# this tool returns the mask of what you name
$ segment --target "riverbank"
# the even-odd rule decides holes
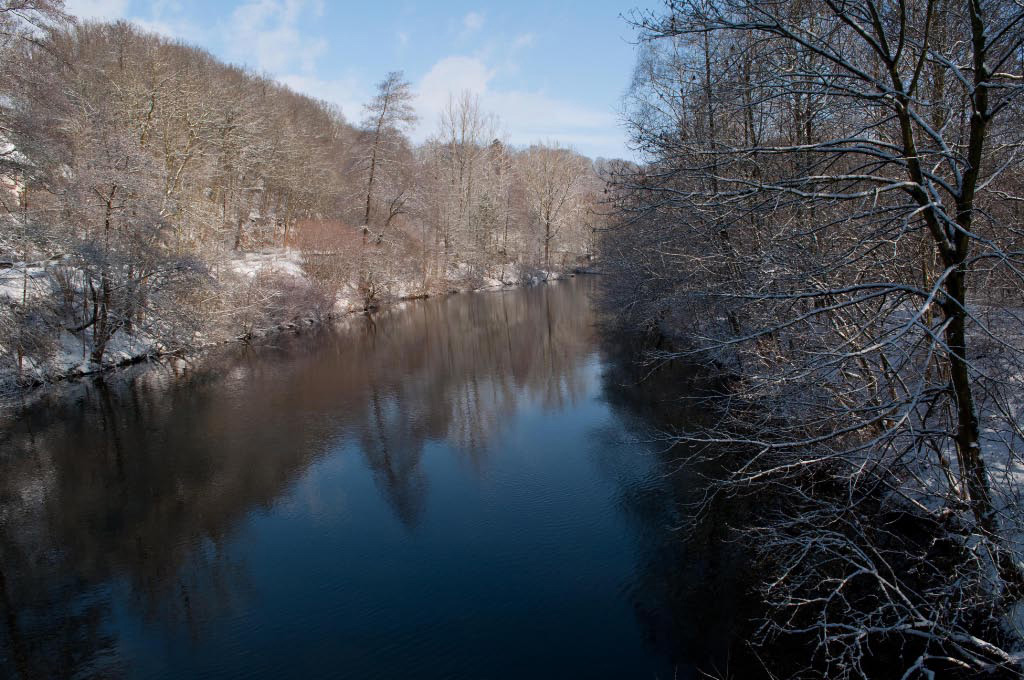
[[[384,296],[368,308],[354,303],[351,289],[335,295],[333,302],[327,309],[312,307],[300,310],[287,319],[267,325],[254,324],[229,336],[209,337],[210,333],[198,332],[186,342],[169,345],[140,330],[130,331],[118,330],[108,341],[102,363],[90,359],[92,343],[91,328],[62,331],[51,356],[46,362],[23,361],[20,367],[3,370],[0,377],[0,406],[7,406],[9,402],[23,403],[29,395],[47,391],[47,387],[86,378],[93,378],[145,363],[181,359],[195,360],[216,349],[235,344],[260,344],[285,334],[298,333],[354,315],[375,313],[406,302],[474,292],[494,292],[569,278],[586,271],[538,271],[516,275],[504,267],[493,276],[483,276],[478,285],[448,285],[442,290],[420,290],[411,282],[397,282],[395,289],[399,293]],[[297,253],[286,251],[244,252],[226,265],[229,275],[256,282],[267,276],[279,277],[291,285],[309,286],[310,282]],[[43,293],[51,287],[48,263],[15,264],[0,275],[0,295],[10,298]],[[453,273],[462,273],[457,267]]]
[[[756,676],[767,666],[777,677],[833,677],[833,660],[816,655],[825,644],[843,650],[854,635],[873,636],[870,649],[856,660],[865,678],[898,678],[935,644],[941,644],[955,633],[985,646],[986,678],[1018,678],[1022,667],[1023,605],[1010,601],[983,555],[975,562],[965,544],[972,548],[971,515],[954,516],[951,506],[937,503],[939,477],[923,463],[895,485],[881,473],[871,473],[883,483],[861,484],[852,504],[848,468],[879,453],[870,450],[858,461],[850,453],[829,458],[829,466],[793,476],[784,484],[765,475],[764,450],[754,447],[735,417],[730,431],[721,426],[738,405],[734,371],[679,349],[687,344],[682,336],[664,337],[655,332],[631,334],[610,323],[606,343],[622,403],[651,426],[650,440],[660,445],[682,509],[680,541],[688,545],[711,535],[716,543],[734,546],[740,555],[731,561],[754,566],[738,579],[750,590],[737,599],[748,618],[734,621],[741,643],[732,656],[731,670],[738,677]],[[1024,467],[1014,451],[1014,433],[996,428],[998,414],[981,410],[986,438],[982,454],[1008,554],[1019,554],[1022,545],[1019,516]],[[870,578],[835,576],[878,559],[884,555],[884,568],[867,575],[881,580],[895,574],[901,591],[931,615],[923,633],[908,639],[867,628],[863,622],[910,615],[896,607],[877,606],[877,582]],[[825,612],[845,630],[831,631],[812,617],[825,616],[811,607],[838,593],[847,599],[849,609]],[[956,678],[978,677],[955,664],[936,659],[937,676]],[[756,406],[744,412],[747,423],[758,423]],[[907,479],[926,482],[925,492],[914,488]],[[809,469],[816,461],[795,458],[796,464]],[[947,470],[957,473],[956,458]],[[744,472],[750,478],[735,482]]]

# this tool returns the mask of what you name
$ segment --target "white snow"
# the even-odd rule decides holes
[[[301,254],[297,251],[290,249],[269,249],[259,252],[240,253],[231,260],[229,266],[235,273],[252,278],[262,271],[272,272],[304,278],[305,274],[301,264]]]
[[[130,334],[120,330],[111,338],[105,349],[103,367],[91,362],[92,328],[78,333],[61,331],[52,355],[37,363],[27,358],[21,370],[44,381],[98,372],[107,367],[158,354],[166,349],[152,336],[139,329]],[[516,263],[492,266],[481,272],[466,262],[450,266],[450,290],[459,292],[497,290],[520,285],[532,285],[561,278],[562,274],[541,270],[523,271]],[[253,252],[234,253],[226,262],[227,270],[236,275],[252,279],[263,273],[272,273],[306,280],[301,252],[293,249],[274,248]],[[0,298],[19,303],[25,294],[29,297],[54,294],[56,283],[47,267],[55,263],[45,262],[14,262],[10,268],[0,269]],[[396,280],[389,283],[382,301],[396,308],[401,308],[401,301],[422,297],[427,294],[417,276],[417,280]],[[334,316],[339,317],[363,311],[363,306],[358,291],[350,284],[338,294],[331,311]],[[200,335],[193,339],[195,349],[219,344],[224,341]]]
[[[30,298],[51,290],[52,282],[44,265],[40,263],[30,263],[26,266],[24,262],[17,262],[11,267],[0,271],[0,296],[11,300],[20,301],[24,292]]]

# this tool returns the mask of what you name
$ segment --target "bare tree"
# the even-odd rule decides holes
[[[488,181],[493,169],[488,163],[489,144],[496,137],[497,123],[494,117],[483,112],[477,96],[467,90],[456,96],[452,94],[440,118],[437,133],[427,142],[429,174],[434,180],[431,190],[434,207],[435,249],[440,258],[437,267],[442,278],[450,276],[448,269],[454,255],[473,269],[472,275],[479,275],[484,267],[491,223],[480,211],[485,204],[501,204],[502,198],[494,194],[501,188]]]
[[[897,4],[875,0],[765,3],[729,0],[722,2],[668,2],[664,13],[636,17],[646,47],[634,80],[631,121],[636,143],[652,160],[645,168],[623,174],[616,195],[629,226],[607,240],[630,284],[619,288],[622,308],[643,310],[639,320],[687,348],[656,353],[658,360],[700,356],[722,367],[730,389],[715,427],[677,437],[693,446],[693,458],[729,463],[718,490],[732,495],[770,489],[778,493],[755,533],[773,570],[765,585],[766,598],[779,609],[768,631],[815,634],[829,676],[869,675],[869,645],[892,644],[908,655],[904,678],[957,669],[967,673],[1016,667],[1001,620],[1024,593],[1020,545],[1011,539],[1020,523],[1019,480],[1012,472],[1020,462],[1019,393],[1024,333],[1012,299],[994,299],[981,282],[1022,280],[1021,234],[1013,212],[1020,199],[1020,101],[1024,11],[1017,3],[932,0]]]
[[[410,84],[405,80],[403,72],[395,71],[388,74],[377,86],[377,94],[365,107],[364,127],[371,136],[368,151],[368,164],[365,205],[363,224],[369,226],[373,207],[375,181],[378,177],[379,167],[385,165],[394,160],[394,148],[402,130],[411,126],[418,120],[412,105],[413,95]]]
[[[518,170],[525,186],[529,212],[540,228],[544,269],[550,271],[551,266],[550,253],[552,244],[567,224],[573,224],[578,221],[582,210],[581,190],[583,182],[592,171],[588,162],[573,151],[558,146],[534,145],[518,157]]]

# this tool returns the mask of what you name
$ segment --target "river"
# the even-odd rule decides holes
[[[687,678],[723,662],[734,603],[727,570],[712,549],[695,554],[677,538],[676,489],[660,447],[644,443],[644,425],[617,389],[593,311],[593,277],[533,288],[420,301],[252,348],[231,348],[194,364],[142,368],[96,382],[72,384],[8,424],[0,443],[0,675],[13,677],[246,678]]]

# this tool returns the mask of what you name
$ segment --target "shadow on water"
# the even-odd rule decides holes
[[[672,433],[706,424],[710,414],[710,401],[721,389],[703,368],[677,361],[653,367],[640,361],[647,339],[606,331],[600,339],[606,364],[604,380],[605,397],[635,438],[651,442],[655,473],[663,482],[658,496],[633,489],[624,493],[623,506],[646,530],[647,540],[638,555],[632,599],[637,610],[638,621],[659,653],[671,660],[677,678],[755,678],[768,676],[762,663],[749,644],[765,612],[752,586],[757,580],[753,552],[736,539],[734,528],[750,520],[750,508],[735,498],[727,504],[716,503],[698,514],[697,508],[706,500],[707,482],[713,471],[681,463],[686,454],[681,445],[669,442]]]
[[[672,461],[641,442],[648,418],[610,353],[601,347],[589,298],[591,279],[550,286],[413,303],[254,349],[232,348],[195,364],[140,368],[105,382],[75,384],[5,423],[0,448],[0,675],[16,677],[498,677],[696,677],[696,667],[721,666],[727,657],[738,609],[736,553],[710,533],[696,541],[679,541],[677,509],[695,481],[667,475]]]

